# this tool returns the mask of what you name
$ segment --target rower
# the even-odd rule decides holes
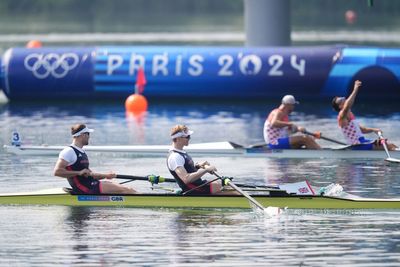
[[[112,172],[106,174],[94,172],[89,169],[89,162],[88,157],[83,148],[83,146],[88,145],[90,136],[90,134],[95,130],[87,128],[85,124],[78,124],[71,127],[71,133],[73,140],[71,145],[63,149],[60,153],[54,169],[54,175],[61,177],[66,178],[71,186],[74,193],[79,194],[136,194],[135,190],[126,186],[108,181],[111,179],[116,178],[116,174]]]
[[[189,130],[187,126],[183,125],[177,125],[171,129],[171,138],[173,142],[167,158],[167,167],[184,193],[189,190],[194,189],[191,193],[194,194],[206,195],[215,194],[224,194],[235,195],[239,194],[235,191],[229,190],[229,187],[224,187],[222,180],[217,180],[207,184],[207,180],[200,179],[206,174],[216,172],[217,170],[215,166],[211,165],[206,161],[194,164],[192,158],[183,150],[184,146],[188,146],[193,131]],[[228,190],[230,191],[222,191],[224,190]]]
[[[365,138],[363,134],[371,133],[373,132],[377,134],[382,131],[378,128],[371,128],[360,125],[356,120],[354,115],[351,110],[359,90],[361,88],[362,82],[356,79],[353,90],[351,94],[348,98],[335,96],[332,101],[332,106],[335,111],[339,112],[337,119],[340,128],[345,138],[348,145],[351,145],[353,150],[383,150],[384,148],[381,144],[379,139],[374,141]],[[386,147],[390,150],[395,150],[397,146],[388,142]]]
[[[298,132],[305,133],[305,128],[297,125],[289,121],[289,115],[294,109],[296,104],[299,104],[292,95],[285,95],[282,99],[281,104],[279,107],[271,111],[264,123],[264,128],[263,132],[265,141],[270,149],[297,149],[301,148],[312,149],[319,149],[321,148],[316,142],[313,137],[305,134],[295,135],[290,135],[290,133],[296,133]]]

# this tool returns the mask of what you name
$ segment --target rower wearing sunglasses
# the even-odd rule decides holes
[[[332,108],[339,113],[337,118],[339,126],[346,140],[348,145],[351,145],[353,150],[383,150],[384,148],[381,144],[380,140],[370,140],[365,138],[363,134],[374,133],[378,134],[378,133],[383,132],[378,128],[372,128],[363,126],[359,124],[356,120],[354,115],[351,110],[359,90],[361,88],[362,82],[357,79],[354,84],[354,87],[352,92],[348,98],[342,97],[337,96],[333,98],[332,103]],[[386,147],[390,150],[395,150],[397,146],[388,142]]]
[[[211,165],[206,161],[195,164],[192,159],[183,148],[188,145],[193,131],[189,130],[187,126],[183,125],[176,125],[171,130],[170,136],[173,142],[167,158],[167,167],[184,193],[190,191],[191,194],[209,195],[212,194],[238,194],[234,191],[223,191],[223,181],[218,179],[208,184],[208,181],[201,178],[206,174],[216,172],[217,170],[215,166]]]
[[[54,175],[67,179],[72,188],[72,191],[77,194],[136,194],[135,190],[129,187],[110,181],[111,179],[116,178],[116,174],[112,172],[104,174],[104,173],[93,172],[89,167],[89,159],[83,147],[89,144],[90,133],[94,132],[94,130],[89,128],[84,124],[76,124],[71,127],[71,135],[73,139],[72,144],[63,149],[60,153],[54,169]]]

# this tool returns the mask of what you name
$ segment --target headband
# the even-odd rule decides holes
[[[187,132],[180,131],[172,135],[171,134],[171,139],[173,139],[181,137],[186,137],[194,133],[193,132],[193,131],[188,130]]]
[[[90,129],[86,127],[84,128],[83,129],[79,131],[74,134],[72,134],[73,137],[77,137],[84,133],[90,133],[95,131],[92,129]]]

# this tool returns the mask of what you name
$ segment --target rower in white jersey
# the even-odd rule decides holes
[[[216,167],[210,164],[206,161],[194,164],[192,159],[183,148],[188,145],[193,131],[189,130],[187,126],[183,125],[176,125],[171,130],[172,145],[167,158],[167,165],[168,169],[175,179],[178,184],[184,192],[191,192],[191,194],[204,195],[218,194],[233,195],[239,194],[229,186],[224,186],[224,180],[217,180],[210,182],[201,178],[206,174],[217,171]]]
[[[339,113],[337,118],[339,126],[346,140],[348,145],[352,145],[352,150],[383,150],[384,148],[381,144],[379,140],[370,140],[365,138],[363,134],[371,133],[375,133],[382,132],[380,128],[371,128],[362,126],[357,122],[355,117],[351,110],[358,92],[362,84],[360,80],[355,81],[353,90],[351,94],[347,99],[344,97],[334,97],[332,101],[332,105],[335,110]],[[386,142],[387,146],[389,150],[394,150],[398,147],[396,145]]]
[[[289,115],[294,109],[296,104],[299,104],[292,95],[287,95],[282,98],[281,105],[277,108],[270,112],[264,124],[264,137],[265,141],[270,149],[296,149],[300,148],[313,149],[319,149],[321,148],[315,141],[313,137],[304,134],[296,135],[291,135],[289,134],[299,132],[304,133],[306,128],[298,126],[292,122],[289,121]]]

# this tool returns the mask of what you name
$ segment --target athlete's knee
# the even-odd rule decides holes
[[[398,147],[394,144],[390,143],[387,144],[389,150],[396,150],[397,148]]]

